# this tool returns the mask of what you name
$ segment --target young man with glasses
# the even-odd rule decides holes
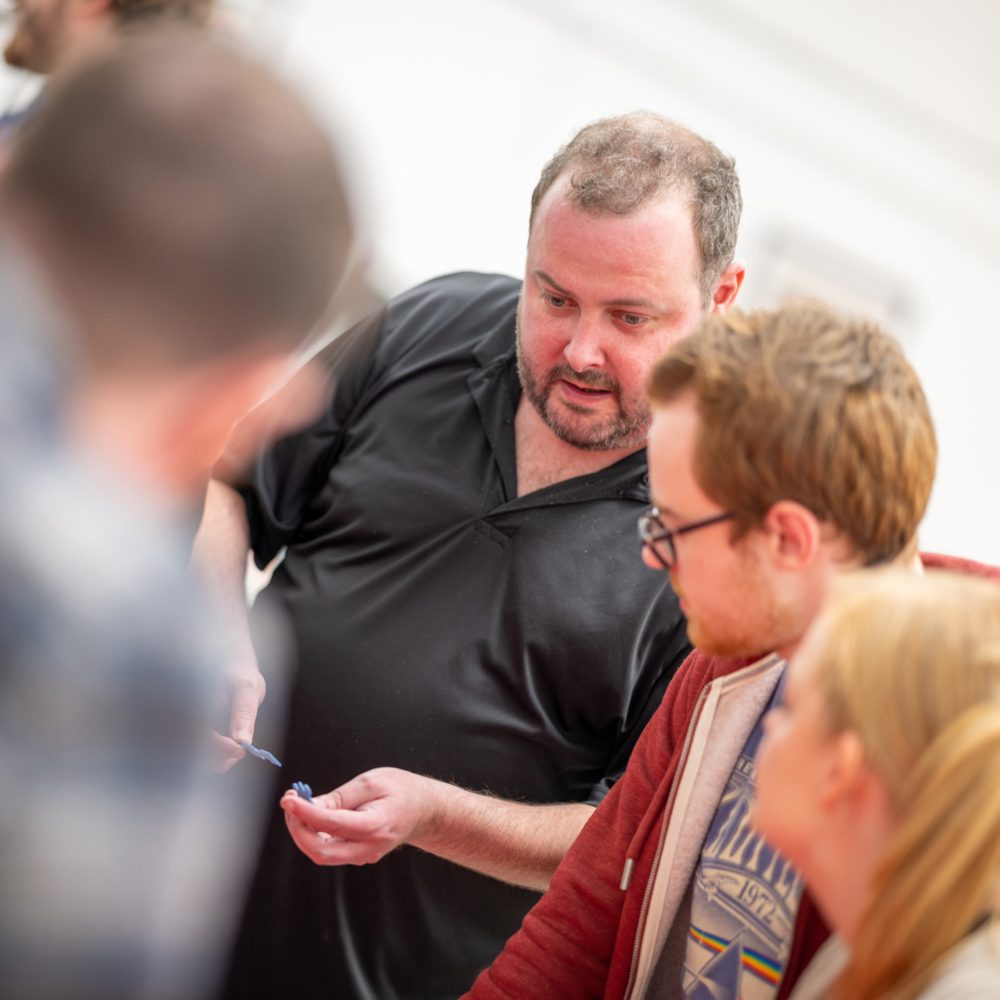
[[[896,343],[870,323],[846,320],[818,304],[765,312],[710,317],[693,336],[675,346],[654,369],[649,384],[654,415],[648,448],[653,507],[638,521],[645,562],[669,573],[697,650],[672,680],[663,704],[643,734],[624,774],[571,848],[544,898],[468,995],[476,1000],[537,997],[783,999],[827,933],[796,872],[748,824],[755,791],[755,758],[762,716],[779,697],[783,670],[835,579],[846,570],[911,558],[916,531],[929,497],[936,460],[935,435],[921,386]]]

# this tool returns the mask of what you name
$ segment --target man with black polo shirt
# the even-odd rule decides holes
[[[648,497],[643,448],[650,421],[643,380],[653,361],[709,310],[725,310],[739,291],[744,269],[732,260],[741,203],[733,163],[703,139],[657,116],[643,113],[593,123],[546,166],[533,197],[525,280],[465,273],[436,279],[397,298],[378,316],[337,340],[324,355],[337,379],[326,413],[311,429],[275,444],[238,489],[214,483],[196,558],[242,610],[242,572],[248,542],[260,566],[287,548],[271,586],[289,612],[298,644],[299,676],[292,698],[284,777],[335,790],[309,803],[290,793],[264,850],[231,973],[231,996],[455,997],[502,947],[605,792],[622,772],[629,753],[687,647],[677,602],[665,581],[641,568],[625,540]],[[264,688],[248,640],[244,671],[234,679],[230,737],[249,739]],[[327,868],[316,870],[289,842],[285,824],[303,854]]]

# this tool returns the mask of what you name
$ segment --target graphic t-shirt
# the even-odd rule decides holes
[[[756,756],[762,733],[762,718],[753,730],[733,770],[705,840],[693,881],[691,915],[683,974],[683,996],[689,1000],[774,1000],[789,953],[802,890],[802,877],[781,854],[771,847],[750,825],[749,816],[756,793]],[[780,684],[767,708],[780,701]]]

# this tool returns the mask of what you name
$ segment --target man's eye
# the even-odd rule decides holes
[[[625,313],[620,313],[619,318],[624,325],[632,327],[637,327],[646,322],[647,317],[635,314]]]
[[[561,309],[567,306],[569,301],[567,298],[544,291],[542,293],[543,299],[551,306],[557,309]]]

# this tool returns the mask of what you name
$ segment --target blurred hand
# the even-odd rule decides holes
[[[212,733],[214,765],[219,772],[226,772],[238,761],[247,755],[237,741],[253,742],[254,727],[258,711],[266,693],[266,682],[258,667],[255,657],[251,651],[244,653],[238,666],[226,672],[226,688],[229,700],[228,711],[228,734]]]
[[[377,768],[363,774],[327,794],[316,796],[311,804],[289,790],[280,801],[290,835],[300,850],[319,865],[361,865],[375,863],[395,848],[419,836],[434,819],[440,782],[396,768]]]

